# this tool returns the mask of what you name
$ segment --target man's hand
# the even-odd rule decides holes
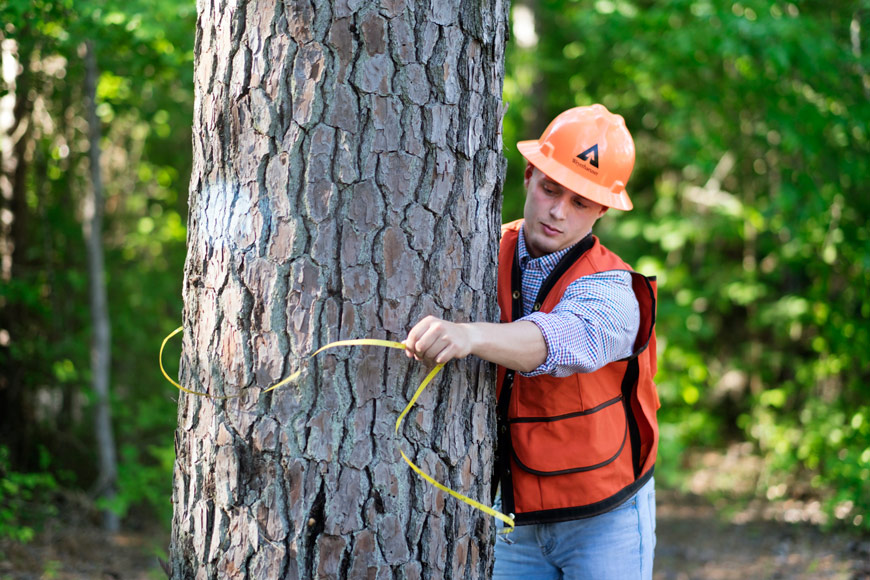
[[[408,357],[421,361],[438,364],[472,355],[508,368],[525,372],[531,372],[545,362],[547,355],[547,346],[541,332],[534,323],[527,321],[519,321],[511,323],[485,323],[479,322],[453,323],[431,316],[427,316],[416,324],[403,342]]]
[[[449,322],[432,316],[427,316],[417,323],[411,330],[403,343],[406,347],[406,355],[419,361],[441,364],[454,359],[463,358],[472,353],[473,328],[469,325]]]

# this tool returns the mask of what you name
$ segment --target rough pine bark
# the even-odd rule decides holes
[[[223,401],[181,394],[178,411],[171,566],[173,578],[484,578],[490,575],[494,521],[426,484],[402,462],[397,445],[433,477],[475,498],[488,501],[492,453],[492,368],[474,359],[450,363],[407,418],[400,437],[393,436],[393,423],[427,370],[395,350],[370,347],[335,349],[310,361],[300,382],[264,394],[263,390],[299,368],[308,353],[332,340],[362,337],[403,339],[413,322],[429,313],[456,320],[496,320],[495,285],[503,163],[500,128],[507,3],[500,0],[363,1],[199,0],[195,68],[194,168],[191,179],[181,383],[194,390],[242,397]]]

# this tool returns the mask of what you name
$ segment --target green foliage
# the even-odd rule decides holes
[[[26,543],[32,540],[36,532],[45,520],[57,514],[50,497],[58,488],[58,482],[48,471],[48,453],[43,449],[41,455],[42,470],[28,474],[11,470],[8,447],[0,444],[0,540],[8,539],[21,543]]]
[[[512,46],[505,89],[509,107],[504,134],[510,162],[504,218],[517,217],[521,211],[521,157],[513,150],[516,139],[538,137],[544,120],[573,105],[600,102],[624,116],[637,144],[637,164],[628,187],[636,210],[607,216],[597,228],[601,237],[639,270],[659,277],[660,388],[663,426],[662,466],[676,465],[682,448],[720,445],[747,436],[767,460],[770,478],[785,478],[799,494],[801,479],[811,480],[815,493],[826,500],[831,517],[870,530],[870,521],[861,515],[870,512],[870,429],[867,425],[866,386],[870,381],[870,267],[870,235],[867,230],[870,139],[870,5],[747,1],[679,0],[672,2],[543,0],[536,7],[537,45],[527,49]]]
[[[181,312],[181,275],[185,253],[186,192],[192,155],[191,144],[193,44],[195,39],[195,2],[172,0],[84,0],[12,2],[0,3],[0,37],[14,41],[22,64],[19,87],[27,80],[39,96],[40,111],[30,119],[32,145],[26,173],[27,207],[14,218],[21,229],[23,253],[16,253],[11,284],[0,284],[0,306],[15,314],[16,324],[9,347],[10,360],[0,362],[16,370],[22,393],[39,393],[40,404],[28,404],[37,411],[27,419],[35,440],[47,445],[59,466],[75,471],[77,485],[89,489],[96,475],[96,447],[92,432],[89,344],[91,328],[80,204],[89,182],[87,124],[82,91],[84,75],[81,48],[85,41],[94,42],[100,74],[97,89],[97,111],[101,124],[105,212],[103,237],[113,346],[111,375],[114,424],[119,454],[120,492],[112,508],[122,514],[141,505],[168,522],[175,413],[174,395],[156,371],[156,352],[160,339],[178,324]],[[0,86],[0,97],[12,88]]]

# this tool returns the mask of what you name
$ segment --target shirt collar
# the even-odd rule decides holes
[[[559,262],[576,244],[555,252],[541,256],[537,258],[532,258],[527,249],[524,237],[524,227],[520,227],[517,249],[520,267],[523,271],[528,265],[533,263],[538,264],[541,269],[545,271],[551,271]],[[576,243],[580,243],[587,236],[585,236]]]

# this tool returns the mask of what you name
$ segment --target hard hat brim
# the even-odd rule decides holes
[[[519,141],[516,146],[524,158],[550,178],[574,193],[606,207],[626,211],[631,210],[633,205],[625,189],[616,193],[584,177],[541,151],[540,141],[536,140]]]

